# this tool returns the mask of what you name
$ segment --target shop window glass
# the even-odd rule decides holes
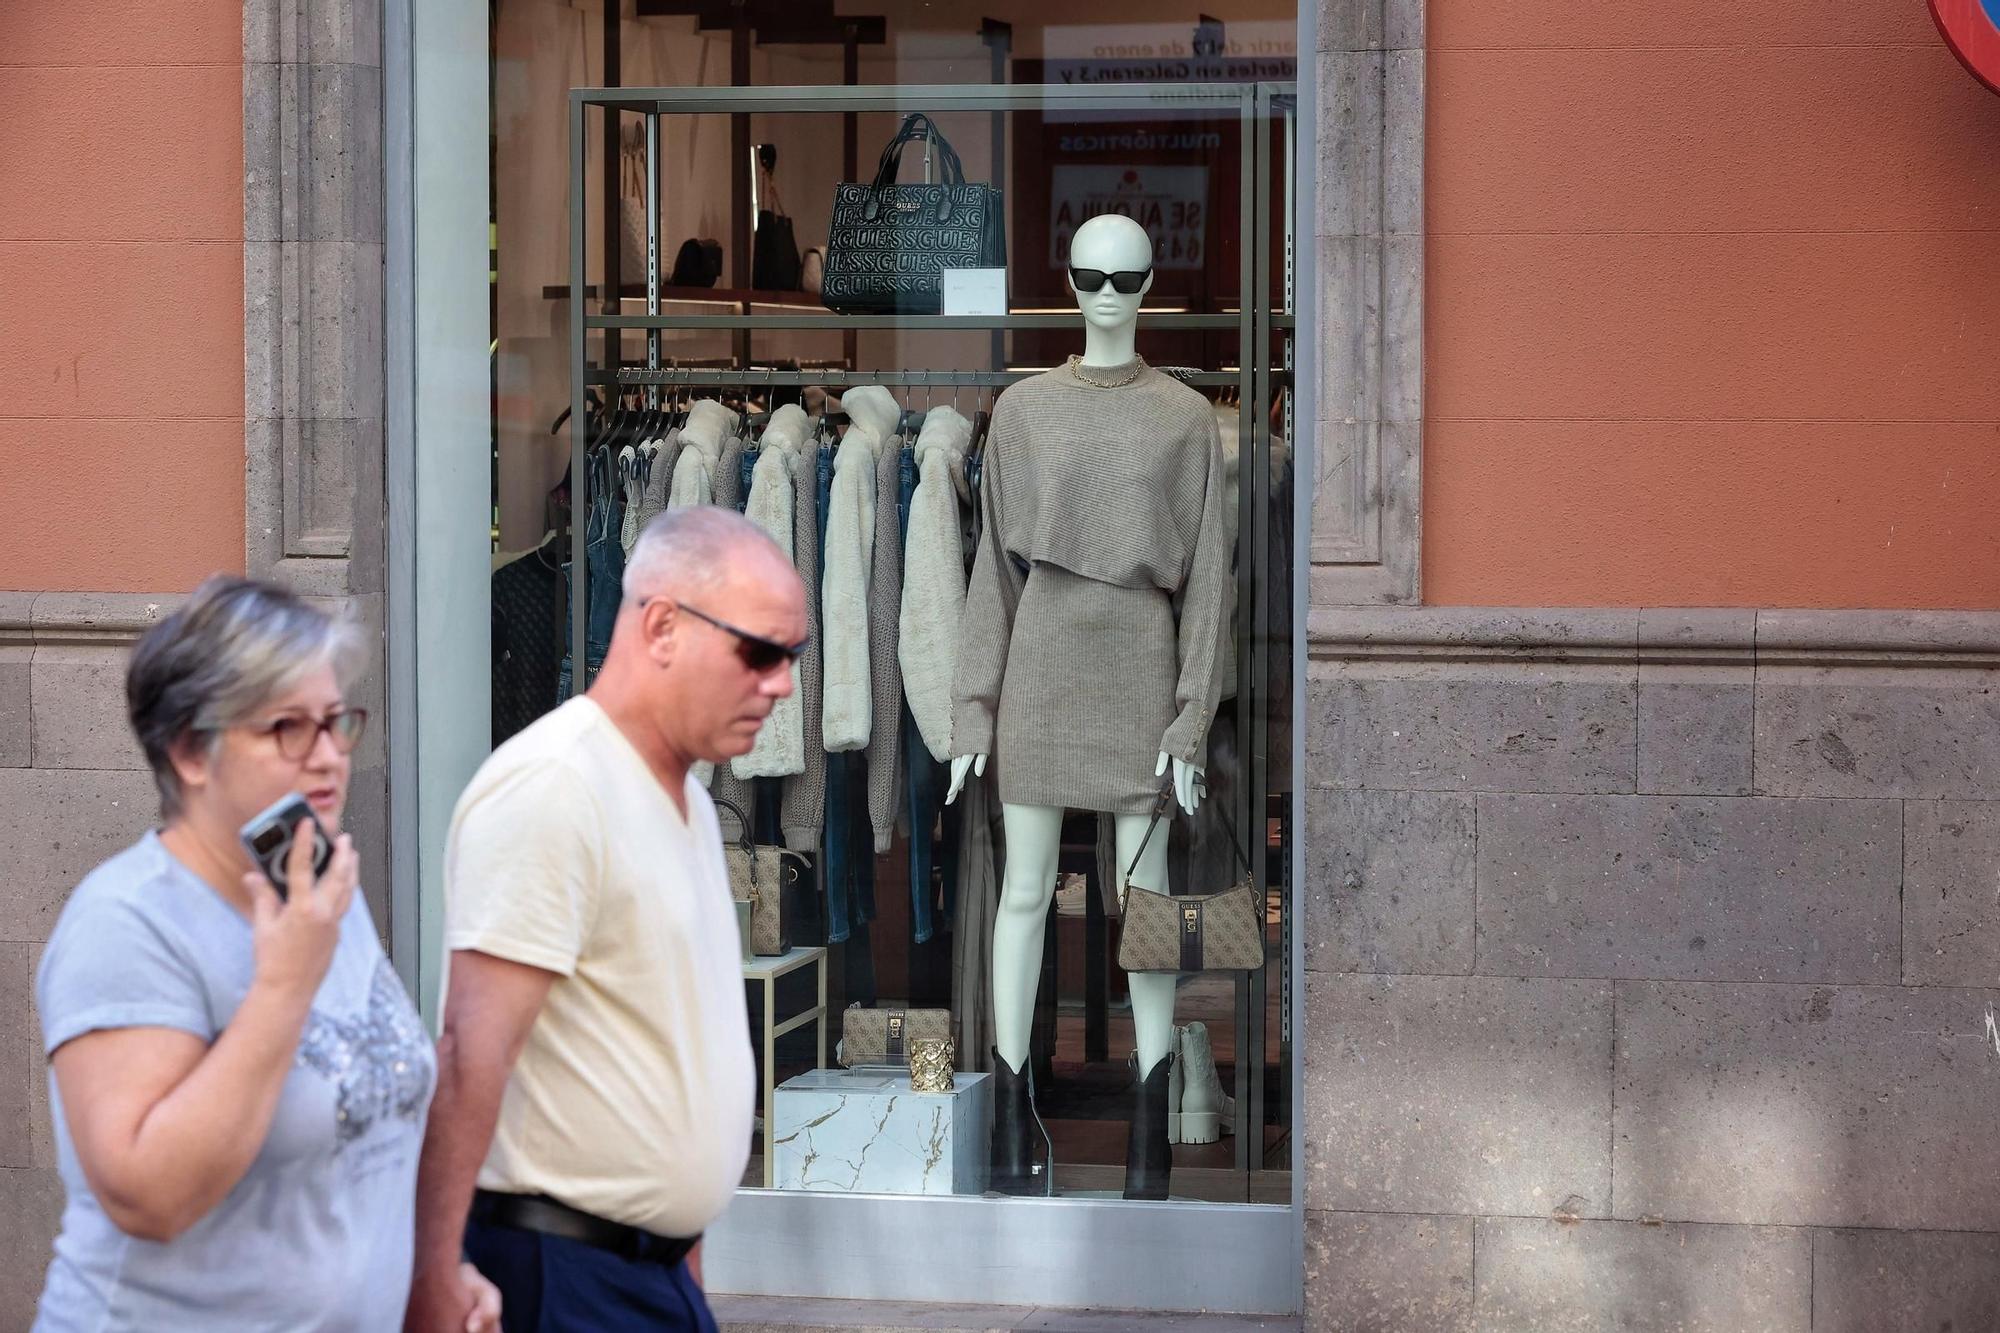
[[[798,698],[752,752],[709,778],[768,893],[747,921],[745,972],[763,1087],[746,1188],[871,1194],[995,1192],[1291,1205],[1290,953],[1292,488],[1290,180],[1296,11],[1214,3],[1212,20],[1164,21],[1122,4],[995,3],[982,26],[945,27],[932,6],[897,3],[860,17],[802,4],[749,5],[746,34],[639,6],[617,23],[559,0],[504,0],[494,20],[494,743],[501,742],[586,683],[606,634],[625,542],[647,516],[678,501],[733,505],[767,527],[814,589],[818,619]],[[583,108],[584,158],[570,160],[571,89],[723,90],[735,82],[780,100],[767,110],[721,114],[686,96]],[[652,326],[587,330],[584,384],[572,383],[571,316],[648,316]],[[942,1037],[954,1047],[938,1091],[911,1091]],[[874,190],[878,163],[901,135],[899,193]],[[572,218],[581,216],[586,286],[571,284]],[[855,101],[855,88],[905,90],[897,106]]]

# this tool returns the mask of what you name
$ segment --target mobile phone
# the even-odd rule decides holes
[[[333,854],[332,842],[305,799],[295,792],[282,798],[248,822],[240,832],[241,840],[252,860],[273,886],[281,898],[288,898],[287,867],[297,827],[303,820],[310,823],[314,840],[313,871],[315,877],[325,873]]]

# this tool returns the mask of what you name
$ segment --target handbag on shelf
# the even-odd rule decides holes
[[[864,1009],[857,1003],[843,1011],[840,1062],[844,1067],[881,1066],[908,1066],[910,1043],[917,1038],[948,1039],[952,1034],[952,1015],[948,1009]]]
[[[836,189],[821,289],[822,302],[830,309],[848,314],[937,314],[941,305],[941,274],[945,269],[1006,267],[1003,192],[989,184],[967,184],[959,157],[926,114],[912,113],[883,150],[873,181],[841,183]],[[941,165],[941,183],[895,184],[894,180],[904,146],[921,138],[934,148]]]
[[[646,209],[644,142],[634,125],[621,141],[620,248],[621,285],[645,283],[648,255],[648,239]]]
[[[771,171],[775,163],[775,150],[764,144],[763,150],[770,150],[768,160],[760,154],[757,165],[764,182],[764,194],[770,206],[758,209],[752,249],[752,288],[761,291],[794,291],[799,289],[801,260],[790,216],[786,214]]]
[[[669,285],[677,287],[710,288],[715,286],[723,271],[723,251],[719,242],[709,238],[695,239],[691,238],[683,242],[677,253],[675,263],[668,281]]]
[[[788,895],[798,892],[805,882],[806,863],[802,855],[777,846],[756,844],[749,823],[741,811],[728,801],[715,799],[718,810],[727,810],[737,821],[742,833],[737,845],[725,847],[725,857],[733,899],[750,904],[749,952],[760,957],[780,956],[789,951],[791,916],[784,903]]]
[[[1144,838],[1123,878],[1123,920],[1118,951],[1119,965],[1128,972],[1183,973],[1211,971],[1255,971],[1266,963],[1263,901],[1254,889],[1254,876],[1232,828],[1229,839],[1244,864],[1244,877],[1220,892],[1204,895],[1175,896],[1141,887],[1130,882],[1142,855],[1168,808],[1172,795],[1163,789]]]

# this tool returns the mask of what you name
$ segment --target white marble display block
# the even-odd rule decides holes
[[[982,1193],[987,1182],[992,1112],[991,1075],[956,1073],[954,1092],[918,1093],[910,1090],[908,1070],[868,1069],[828,1069],[810,1071],[781,1084],[775,1091],[775,1188],[829,1192],[942,1195]]]

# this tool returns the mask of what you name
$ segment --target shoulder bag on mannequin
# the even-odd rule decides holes
[[[1119,966],[1129,972],[1255,971],[1265,963],[1264,914],[1247,861],[1238,845],[1238,857],[1244,861],[1244,877],[1220,892],[1203,895],[1172,896],[1130,883],[1146,844],[1144,840],[1125,875],[1124,910],[1118,953]],[[1149,842],[1170,805],[1171,793],[1162,791],[1145,838]]]

